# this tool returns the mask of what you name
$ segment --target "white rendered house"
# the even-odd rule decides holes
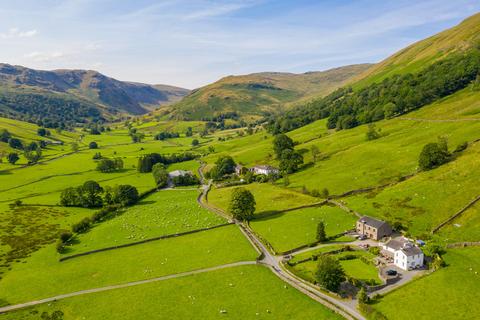
[[[398,239],[394,239],[383,245],[382,246],[386,253],[393,256],[393,263],[398,267],[404,270],[409,270],[417,268],[422,267],[424,263],[424,255],[421,249],[406,239],[402,238]]]

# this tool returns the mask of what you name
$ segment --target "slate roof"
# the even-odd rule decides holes
[[[404,244],[408,242],[408,241],[402,238],[398,238],[400,239],[393,239],[387,242],[386,245],[386,246],[395,250],[397,250],[401,249],[404,245]]]
[[[415,246],[411,246],[403,248],[400,250],[407,256],[411,256],[421,254],[423,254],[422,250],[419,248]]]
[[[383,226],[387,224],[386,222],[372,218],[373,217],[364,216],[358,220],[362,222],[363,222],[367,225],[375,228],[378,229]]]

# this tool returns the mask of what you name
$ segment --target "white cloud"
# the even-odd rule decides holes
[[[38,31],[34,29],[25,31],[22,31],[17,28],[10,28],[7,32],[3,33],[0,33],[0,37],[4,39],[21,38],[25,38],[32,37],[36,35],[37,35]]]
[[[24,55],[24,58],[26,58],[36,62],[47,62],[65,57],[66,55],[65,53],[57,51],[48,53],[35,51]]]
[[[218,16],[224,15],[238,10],[252,6],[254,4],[248,3],[230,3],[232,4],[213,5],[209,8],[198,10],[187,14],[182,18],[185,20],[191,20],[200,19]]]

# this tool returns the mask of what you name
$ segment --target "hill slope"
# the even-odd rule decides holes
[[[342,85],[354,76],[367,69],[372,65],[366,64],[361,64],[342,67],[321,72],[311,72],[300,74],[265,72],[239,76],[230,76],[223,78],[216,82],[193,91],[180,102],[168,108],[172,113],[173,118],[188,120],[195,120],[211,118],[224,114],[234,112],[241,116],[260,116],[267,113],[275,113],[289,107],[285,104],[316,95],[326,95]]]
[[[168,86],[158,85],[154,86],[146,84],[119,81],[92,70],[59,70],[49,71],[35,70],[19,66],[14,66],[6,64],[0,64],[0,87],[3,91],[0,95],[0,114],[31,121],[36,121],[46,118],[55,118],[55,112],[71,113],[75,115],[65,120],[81,122],[83,118],[97,117],[119,113],[142,114],[160,105],[175,101],[187,94],[189,90]],[[71,107],[59,109],[58,106],[71,104]]]
[[[328,117],[328,128],[347,129],[362,124],[376,121],[401,115],[436,101],[463,89],[473,82],[480,83],[480,13],[465,20],[457,26],[414,44],[402,50],[369,69],[350,82],[351,87],[345,87],[323,98],[317,99],[288,112],[285,116],[272,120],[270,128],[272,132],[282,132],[291,130],[319,119]]]
[[[435,35],[415,43],[401,50],[357,76],[354,80],[361,80],[355,86],[363,86],[374,82],[378,82],[392,75],[396,74],[419,71],[434,62],[442,59],[452,52],[464,51],[480,43],[480,12],[466,19],[456,26],[441,32]]]

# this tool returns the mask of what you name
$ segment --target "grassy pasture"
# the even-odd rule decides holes
[[[251,191],[255,198],[256,204],[256,214],[266,214],[278,211],[313,203],[321,201],[319,199],[283,188],[267,183],[254,183],[252,184],[241,186]],[[231,196],[231,192],[237,187],[229,187],[225,188],[213,188],[208,195],[208,201],[215,206],[224,210],[227,212]]]
[[[158,236],[209,227],[225,223],[223,219],[209,212],[197,204],[196,199],[199,193],[194,190],[166,190],[157,192],[149,196],[136,205],[128,208],[118,216],[107,221],[100,223],[87,233],[79,235],[76,239],[79,243],[68,248],[67,254],[73,254],[86,251],[138,241]]]
[[[400,220],[413,236],[428,237],[431,230],[459,210],[478,195],[478,177],[480,173],[480,145],[477,143],[469,148],[455,160],[436,169],[419,174],[415,177],[379,192],[345,199],[348,205],[359,212],[389,220]],[[464,236],[476,232],[475,224],[466,223],[462,229]]]
[[[333,257],[339,258],[346,255],[354,255],[358,258],[350,260],[339,260],[347,276],[363,281],[373,281],[377,284],[382,283],[378,275],[378,270],[374,265],[363,262],[360,257],[365,257],[368,259],[373,259],[374,255],[366,251],[348,251],[336,254]],[[294,273],[303,278],[311,282],[315,282],[315,275],[318,263],[317,261],[311,260],[297,264],[291,268]],[[339,246],[329,246],[321,249],[321,250],[314,252],[309,252],[295,257],[292,261],[296,261],[310,257],[316,254],[322,253],[338,249],[341,247]]]
[[[480,302],[478,298],[478,289],[480,285],[480,248],[476,247],[450,250],[444,257],[448,266],[420,279],[414,281],[386,295],[373,307],[391,319],[410,319],[414,317],[420,319],[478,319],[478,312],[474,311],[480,309]],[[398,304],[400,300],[407,308],[399,308]]]
[[[233,225],[180,237],[161,240],[139,245],[95,254],[58,262],[59,255],[55,251],[54,246],[48,246],[36,252],[23,264],[18,264],[0,281],[0,299],[12,303],[17,303],[79,290],[150,278],[204,268],[239,261],[250,261],[255,260],[257,254],[235,225]]]
[[[192,319],[192,317],[200,319],[332,319],[341,319],[341,317],[320,304],[308,298],[276,277],[270,270],[260,266],[242,266],[212,272],[122,289],[71,298],[6,314],[0,315],[0,319],[11,320],[25,320],[37,317],[43,312],[51,313],[56,310],[60,310],[65,314],[64,319],[109,319],[113,317],[120,320],[125,319]],[[227,313],[219,313],[223,309]],[[90,308],[93,303],[96,308]]]
[[[324,221],[327,236],[334,236],[354,227],[356,219],[354,216],[336,207],[322,206],[323,207],[308,208],[277,214],[258,218],[250,222],[251,227],[254,230],[271,244],[277,252],[282,252],[304,245],[315,242],[317,226],[320,221]]]
[[[438,233],[439,238],[445,241],[450,242],[480,241],[480,204],[478,203],[472,207],[468,209],[459,217],[452,222],[442,228]]]

